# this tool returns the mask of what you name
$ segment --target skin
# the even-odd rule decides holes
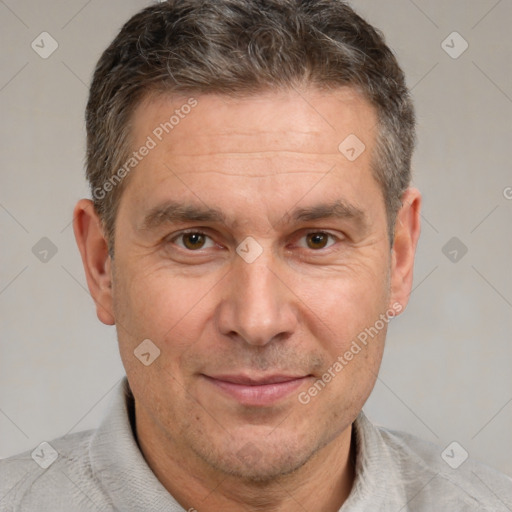
[[[343,88],[327,93],[312,89],[263,93],[239,99],[213,95],[197,95],[198,105],[136,166],[124,184],[116,220],[115,258],[109,256],[102,226],[89,200],[80,200],[75,209],[74,230],[100,321],[117,326],[120,352],[135,399],[137,436],[142,452],[155,475],[184,508],[213,511],[296,511],[300,505],[306,510],[337,511],[350,493],[355,476],[351,457],[352,424],[374,386],[382,356],[386,332],[385,326],[306,406],[298,400],[350,346],[352,341],[394,305],[405,309],[411,289],[414,256],[420,229],[420,193],[409,187],[397,217],[393,248],[389,243],[383,194],[369,167],[375,142],[376,111],[353,89]],[[236,373],[259,377],[280,373],[305,376],[297,389],[268,405],[248,405],[228,396],[204,376]],[[162,96],[148,98],[136,109],[133,119],[133,148],[139,148],[158,125],[169,118],[189,98]],[[221,210],[225,220],[145,222],[151,211],[168,200]],[[341,200],[361,216],[292,221],[292,210]],[[340,143],[354,133],[367,148],[353,163],[337,150]],[[133,354],[143,339],[150,339],[160,350],[160,356],[146,367]],[[248,235],[257,241],[263,253],[249,264],[235,250]],[[205,233],[206,237],[178,236],[185,228]]]

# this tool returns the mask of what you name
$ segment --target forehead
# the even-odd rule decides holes
[[[124,194],[145,212],[159,204],[186,196],[197,205],[201,202],[228,212],[236,212],[236,206],[243,207],[246,212],[274,211],[279,218],[283,213],[277,210],[302,202],[305,207],[312,206],[301,200],[307,191],[310,196],[331,194],[326,200],[334,201],[341,191],[353,196],[352,204],[361,203],[363,193],[354,198],[354,191],[379,192],[370,170],[375,137],[376,119],[374,108],[355,90],[347,87],[328,92],[313,90],[270,91],[246,97],[231,97],[220,95],[173,96],[163,95],[147,97],[136,109],[132,121],[132,146],[136,150],[151,142],[152,149],[141,160],[130,177]],[[364,149],[357,159],[348,158],[346,140],[357,151]]]
[[[151,95],[145,98],[135,110],[132,120],[132,134],[136,148],[150,133],[158,145],[164,146],[176,154],[200,155],[210,152],[212,146],[239,151],[241,143],[245,149],[253,152],[296,151],[300,153],[329,154],[339,155],[339,144],[350,134],[358,135],[369,147],[372,143],[372,132],[376,122],[375,108],[354,88],[344,87],[329,91],[322,91],[314,89],[296,90],[272,90],[240,97],[212,94],[175,96],[167,94]]]

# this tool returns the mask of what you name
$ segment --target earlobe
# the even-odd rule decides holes
[[[115,325],[113,310],[112,289],[112,277],[111,258],[108,251],[108,245],[103,230],[101,221],[96,212],[92,201],[85,199],[81,199],[74,208],[73,227],[76,241],[81,255],[89,290],[96,304],[97,315],[100,321],[108,325]]]
[[[395,225],[394,242],[392,250],[391,269],[391,287],[390,306],[398,302],[402,307],[403,312],[408,302],[412,287],[413,277],[414,260],[418,241],[420,233],[420,220],[421,194],[416,188],[409,188],[404,193],[402,197],[402,205],[397,215]]]

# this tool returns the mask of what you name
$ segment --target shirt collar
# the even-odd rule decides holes
[[[102,423],[91,439],[90,450],[90,456],[93,473],[106,493],[110,498],[115,509],[125,512],[140,512],[151,511],[182,512],[183,509],[163,486],[148,466],[139,448],[133,433],[130,417],[133,412],[133,397],[125,376],[115,390],[115,396],[108,412]]]
[[[339,512],[346,512],[364,510],[405,510],[407,504],[405,500],[406,495],[402,480],[400,468],[386,441],[383,437],[384,433],[373,425],[361,410],[353,425],[353,435],[355,439],[356,451],[355,478],[351,493],[341,508]]]

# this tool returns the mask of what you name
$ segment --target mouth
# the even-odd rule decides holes
[[[260,377],[250,376],[244,374],[228,375],[217,375],[213,376],[202,374],[207,383],[223,394],[237,401],[243,405],[252,406],[269,406],[283,399],[299,388],[301,385],[312,377],[311,375],[292,375],[274,374]]]

